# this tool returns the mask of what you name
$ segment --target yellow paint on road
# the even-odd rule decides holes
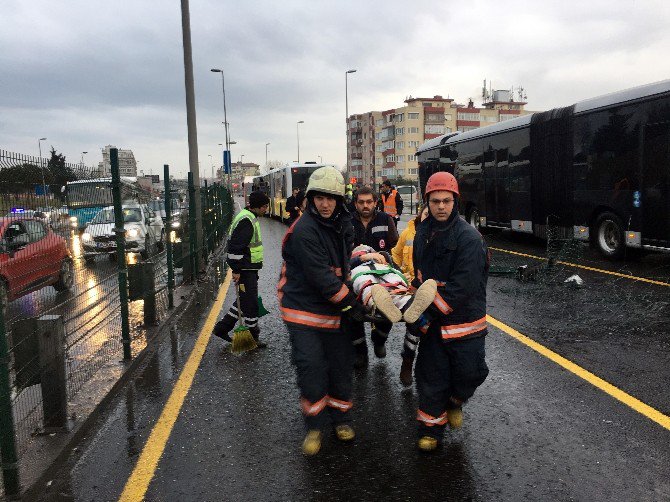
[[[569,262],[559,261],[555,263],[581,269],[605,274],[636,281],[644,282],[661,286],[670,287],[670,283],[636,276],[606,270],[577,264]],[[514,255],[533,259],[546,261],[547,259],[543,257],[494,247],[488,247],[492,251],[502,252]]]
[[[225,279],[218,292],[217,297],[209,313],[191,353],[156,424],[155,424],[132,473],[127,482],[119,500],[123,502],[136,502],[143,500],[165,448],[170,435],[185,399],[192,385],[196,373],[204,354],[219,313],[223,305],[231,280],[231,273],[229,269]]]
[[[601,390],[670,431],[670,418],[657,410],[637,399],[597,376],[524,335],[507,325],[489,315],[486,320],[491,324],[532,349]]]

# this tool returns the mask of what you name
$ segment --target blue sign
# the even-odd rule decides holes
[[[231,174],[232,172],[230,151],[226,150],[224,150],[223,155],[223,159],[224,173],[227,174]]]
[[[15,208],[11,208],[11,213],[14,214],[20,214],[25,213],[25,209],[21,207],[13,207]]]

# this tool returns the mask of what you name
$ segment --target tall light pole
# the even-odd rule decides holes
[[[44,141],[48,139],[45,137],[43,138],[38,139],[38,147],[39,151],[40,165],[43,183],[43,193],[45,197],[47,196],[46,189],[43,161],[42,157],[41,148],[41,141]]]
[[[299,120],[296,125],[297,137],[297,162],[299,163],[300,156],[299,153],[300,146],[299,145],[299,124],[301,124],[305,122],[303,120]]]
[[[229,147],[230,143],[229,129],[229,125],[227,119],[227,113],[225,91],[225,79],[223,70],[218,68],[213,68],[209,71],[216,73],[220,73],[222,80],[222,93],[223,97],[224,117],[225,139],[225,150],[229,159],[230,159],[230,151]],[[229,172],[229,189],[232,189],[230,174]],[[224,156],[224,171],[226,170],[225,159],[225,153]]]
[[[267,172],[268,162],[268,147],[271,143],[270,144],[269,142],[265,144],[265,161],[266,159],[265,169]]]
[[[320,156],[319,154],[318,156],[320,160],[319,163],[321,164],[323,163],[322,158],[321,154]]]
[[[345,122],[346,130],[346,135],[347,139],[346,144],[346,150],[347,154],[346,165],[347,183],[350,178],[349,159],[350,140],[349,136],[349,124],[348,101],[348,74],[354,73],[358,70],[354,69],[350,69],[345,72],[345,108],[346,118]]]

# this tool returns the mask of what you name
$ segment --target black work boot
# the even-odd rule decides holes
[[[387,353],[385,343],[378,344],[374,343],[376,344],[373,344],[374,348],[374,352],[377,358],[385,358]]]
[[[367,350],[367,345],[362,344],[362,348],[358,348],[361,346],[356,346],[355,353],[354,368],[359,369],[366,367],[368,365],[369,361]]]
[[[413,366],[413,358],[403,357],[402,362],[400,374],[400,379],[401,383],[405,386],[412,386],[413,376],[412,372]]]

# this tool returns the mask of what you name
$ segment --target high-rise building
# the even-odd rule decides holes
[[[137,163],[134,157],[132,150],[128,150],[118,149],[118,157],[120,176],[137,177]],[[113,145],[107,145],[102,150],[103,161],[98,163],[98,169],[102,177],[111,177],[110,149],[115,148]]]
[[[411,96],[404,101],[404,106],[380,112],[373,111],[362,114],[351,115],[347,121],[347,163],[349,175],[360,183],[368,183],[376,185],[386,178],[417,180],[418,170],[416,155],[417,148],[427,140],[455,131],[462,132],[498,122],[531,112],[524,110],[525,100],[514,101],[510,90],[485,93],[482,108],[475,107],[472,99],[465,105],[455,103],[453,99],[436,95],[431,98],[415,98]]]

